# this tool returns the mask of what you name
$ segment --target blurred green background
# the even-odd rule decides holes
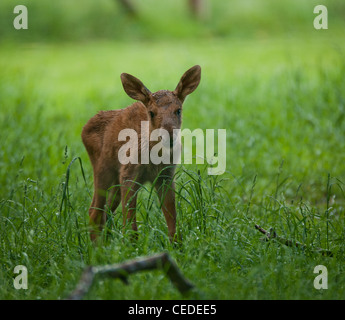
[[[185,40],[190,39],[235,37],[243,39],[277,36],[316,35],[312,24],[315,17],[312,9],[319,4],[326,5],[328,9],[330,34],[334,35],[344,32],[345,2],[340,0],[328,0],[322,1],[310,0],[302,1],[296,0],[282,1],[268,0],[200,0],[200,8],[195,15],[190,8],[190,0],[166,0],[162,1],[152,0],[141,1],[137,0],[129,0],[135,11],[134,15],[127,11],[120,0],[77,0],[73,1],[63,0],[51,2],[40,0],[23,0],[19,4],[27,5],[29,12],[29,32],[16,31],[13,27],[13,8],[18,2],[11,0],[2,0],[0,4],[0,40],[51,41],[61,41],[112,40],[153,40],[172,39]]]

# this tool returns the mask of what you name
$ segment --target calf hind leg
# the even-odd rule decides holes
[[[122,204],[123,222],[123,228],[125,229],[127,223],[131,223],[132,230],[136,232],[138,229],[137,230],[136,217],[136,213],[137,193],[140,187],[135,183],[130,181],[126,181],[122,184],[121,189],[121,200]]]
[[[119,186],[115,185],[109,189],[108,200],[108,207],[110,208],[111,212],[115,213],[115,211],[119,205],[121,201],[121,190]]]
[[[106,221],[106,213],[105,209],[106,201],[107,191],[111,186],[113,182],[113,175],[109,174],[110,170],[102,170],[100,171],[94,170],[94,194],[91,206],[89,210],[90,239],[94,242],[98,237],[104,226]],[[115,206],[116,202],[115,200],[112,206]]]

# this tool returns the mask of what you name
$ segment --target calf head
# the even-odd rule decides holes
[[[182,118],[182,106],[186,96],[193,92],[196,89],[200,82],[201,74],[201,67],[197,65],[188,70],[184,73],[174,91],[162,90],[152,93],[150,91],[140,80],[130,74],[124,73],[121,74],[121,79],[125,92],[132,98],[141,102],[146,106],[150,123],[150,132],[156,129],[165,129],[169,134],[169,141],[166,141],[170,147],[174,147],[175,138],[172,130],[181,128]]]

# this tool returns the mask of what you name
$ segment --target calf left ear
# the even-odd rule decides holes
[[[121,79],[123,86],[124,89],[127,94],[127,95],[136,100],[138,100],[142,102],[146,105],[149,101],[151,96],[151,93],[140,80],[135,77],[131,75],[126,73],[122,73],[121,75]]]
[[[186,96],[193,92],[198,86],[200,82],[201,76],[201,68],[199,65],[195,65],[195,66],[186,71],[181,78],[176,88],[173,92],[180,100],[182,102],[185,100]]]

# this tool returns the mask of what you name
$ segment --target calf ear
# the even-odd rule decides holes
[[[180,100],[182,102],[185,100],[186,96],[193,92],[198,86],[200,82],[201,76],[201,68],[199,65],[195,65],[195,66],[186,71],[181,78],[175,90],[174,89],[174,93]]]
[[[123,87],[128,96],[134,99],[142,102],[146,105],[150,99],[151,95],[151,93],[144,85],[140,80],[135,77],[131,75],[126,73],[122,73],[121,75],[121,79]]]

